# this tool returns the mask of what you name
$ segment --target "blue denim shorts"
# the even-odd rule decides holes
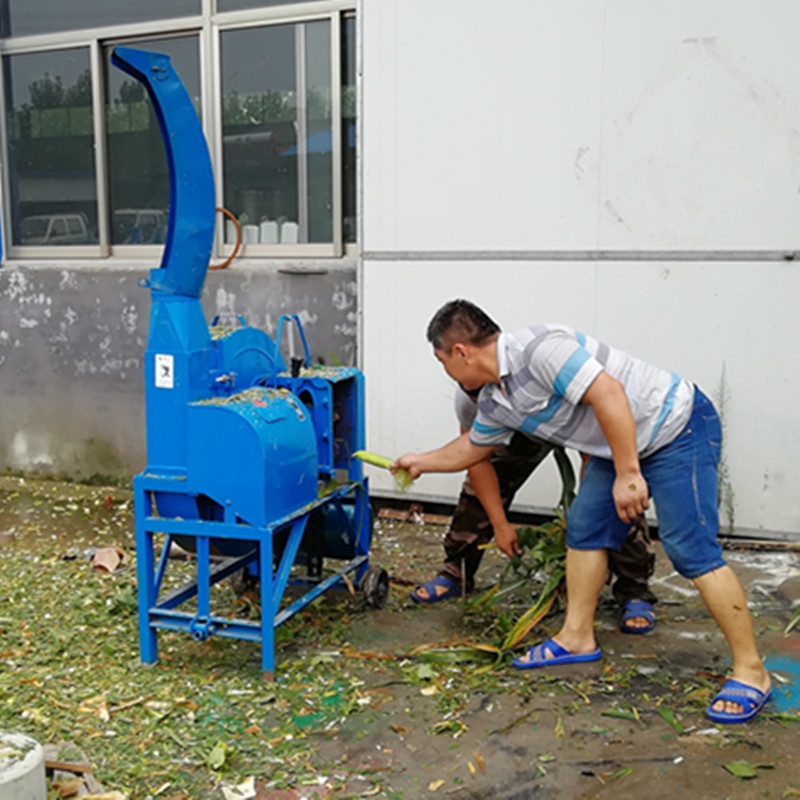
[[[721,424],[713,403],[696,387],[692,416],[682,432],[670,443],[641,461],[641,470],[656,507],[659,539],[676,570],[684,577],[693,579],[725,565],[720,544],[717,540],[719,523],[718,510],[718,469],[722,441]],[[578,550],[620,549],[630,526],[618,517],[612,495],[616,474],[612,460],[592,457],[587,464],[579,492],[568,513],[567,526],[568,547]]]

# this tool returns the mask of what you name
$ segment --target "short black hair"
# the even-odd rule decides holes
[[[435,313],[427,328],[427,338],[434,348],[449,353],[456,342],[462,342],[474,345],[481,345],[501,331],[500,327],[479,307],[467,300],[457,299],[448,302]]]

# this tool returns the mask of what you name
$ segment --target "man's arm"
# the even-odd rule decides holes
[[[440,449],[421,454],[406,454],[393,463],[392,468],[405,468],[414,479],[424,472],[450,472],[468,468],[470,481],[477,497],[483,507],[492,526],[498,548],[510,557],[520,552],[516,530],[508,521],[503,506],[496,472],[489,459],[495,447],[478,447],[469,442],[469,430],[462,428],[462,436]]]
[[[475,494],[483,507],[492,526],[496,543],[499,549],[510,558],[517,554],[521,554],[515,527],[509,523],[503,505],[496,470],[490,461],[486,460],[478,463],[469,468],[469,479]]]
[[[469,433],[465,433],[441,448],[421,454],[413,453],[406,454],[397,459],[392,465],[393,469],[401,468],[407,470],[413,479],[424,473],[433,472],[457,472],[471,467],[479,462],[489,458],[494,448],[493,446],[481,447],[472,444],[469,438]]]
[[[621,383],[603,371],[597,377],[583,396],[582,401],[592,407],[611,449],[616,472],[613,494],[618,516],[628,524],[641,515],[649,506],[647,486],[640,469],[635,424],[627,397]]]

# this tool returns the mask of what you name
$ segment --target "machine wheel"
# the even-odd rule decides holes
[[[388,597],[389,589],[389,578],[388,573],[384,569],[373,567],[367,572],[362,581],[361,588],[367,605],[373,608],[383,608]]]

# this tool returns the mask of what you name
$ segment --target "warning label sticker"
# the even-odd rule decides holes
[[[165,354],[155,354],[155,386],[159,388],[174,389],[174,359],[173,355]]]

